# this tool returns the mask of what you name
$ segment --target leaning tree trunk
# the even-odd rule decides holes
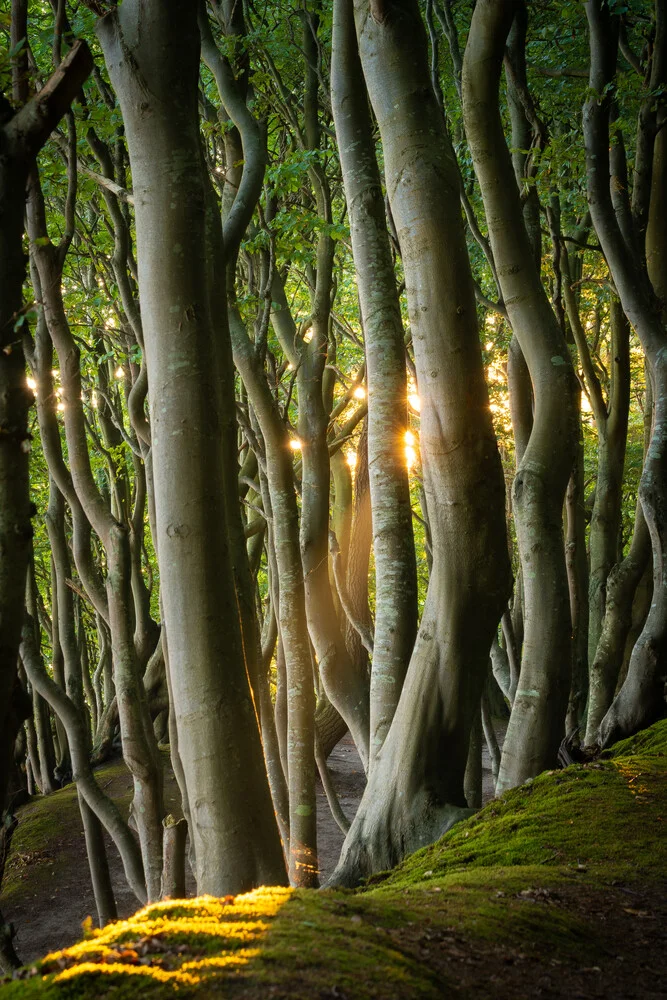
[[[501,790],[517,785],[554,763],[564,731],[571,672],[571,623],[562,524],[563,501],[574,459],[576,440],[576,381],[564,337],[541,282],[524,221],[521,204],[499,110],[498,87],[506,40],[515,15],[523,10],[521,2],[494,3],[482,0],[476,5],[464,58],[463,77],[464,113],[466,131],[484,202],[490,239],[509,318],[529,368],[535,399],[535,414],[530,438],[514,481],[513,504],[523,579],[525,628],[520,676],[504,747],[497,788]]]
[[[306,886],[317,884],[316,835],[314,693],[311,652],[306,618],[303,571],[299,545],[298,514],[288,434],[236,307],[232,303],[230,314],[234,358],[253,406],[262,434],[266,458],[267,496],[265,508],[271,519],[269,542],[275,554],[274,594],[281,646],[278,653],[279,676],[276,709],[282,713],[277,725],[279,736],[284,742],[282,757],[285,763],[289,798],[289,875],[294,884]],[[284,664],[284,676],[280,676],[280,666]]]
[[[421,448],[425,491],[432,535],[433,563],[422,621],[396,712],[346,841],[332,883],[350,885],[376,870],[392,866],[409,852],[434,840],[466,812],[463,782],[473,721],[479,706],[492,638],[510,592],[510,573],[505,531],[503,475],[489,409],[477,328],[474,292],[458,201],[459,179],[454,155],[429,78],[426,39],[417,3],[373,3],[357,0],[355,14],[360,54],[368,91],[382,136],[388,194],[402,253],[421,402]]]
[[[131,558],[127,526],[112,514],[95,480],[89,456],[82,396],[80,349],[71,332],[63,301],[62,282],[64,261],[73,235],[74,219],[71,214],[62,239],[57,246],[45,239],[47,232],[45,205],[38,172],[34,170],[29,178],[28,224],[34,268],[49,336],[58,356],[63,392],[63,415],[71,479],[63,472],[60,440],[49,444],[50,471],[77,518],[82,512],[103,543],[106,558],[105,603],[112,643],[113,666],[124,758],[133,777],[133,809],[141,846],[149,900],[159,899],[162,845],[162,767],[153,733],[133,638],[133,606],[131,590]],[[50,433],[54,433],[55,413],[51,371],[43,365],[50,352],[38,342],[38,391],[41,397],[40,407],[52,410],[49,418],[43,413],[41,418]],[[76,165],[70,162],[69,194],[72,198],[76,189]]]
[[[665,87],[667,80],[667,29],[665,4],[656,2],[656,31],[647,90],[640,112],[632,205],[626,198],[618,176],[625,168],[622,148],[614,136],[610,155],[610,117],[613,111],[613,85],[616,69],[619,20],[601,0],[589,0],[586,6],[590,35],[590,94],[583,108],[583,123],[588,195],[591,216],[625,313],[640,339],[649,367],[655,406],[652,434],[639,485],[639,495],[652,546],[654,583],[653,597],[644,628],[634,646],[626,679],[600,726],[600,742],[605,746],[646,726],[664,711],[664,687],[667,674],[667,335],[659,302],[646,265],[645,229],[647,218],[653,227],[653,239],[666,227],[665,217],[656,217],[667,175],[664,158],[653,165],[654,140],[666,112]],[[639,184],[641,161],[646,159],[649,177],[652,165],[658,170],[654,178],[655,199],[650,197],[648,186]]]
[[[26,181],[38,152],[70,105],[92,68],[92,58],[85,42],[78,42],[45,86],[16,113],[4,96],[0,94],[0,551],[2,555],[0,562],[0,810],[4,804],[10,760],[16,735],[23,720],[17,711],[14,695],[26,580],[32,534],[28,473],[30,438],[28,430],[28,411],[32,401],[25,379],[25,367],[20,328],[25,318],[21,307],[25,260],[22,244]],[[22,46],[26,61],[19,55],[19,77],[25,72],[25,86],[15,80],[14,96],[18,104],[27,97],[27,46]],[[23,42],[28,5],[21,5],[21,24],[12,24],[13,44]]]
[[[285,880],[284,864],[263,761],[257,721],[246,674],[225,509],[225,476],[236,480],[237,468],[224,468],[222,440],[236,443],[233,374],[224,364],[228,350],[220,338],[228,338],[223,273],[214,273],[222,261],[220,224],[210,216],[211,191],[199,141],[197,102],[199,39],[195,6],[144,0],[130,0],[99,21],[97,29],[125,122],[135,194],[139,279],[150,401],[157,548],[170,679],[180,756],[186,784],[191,838],[195,853],[198,892],[220,895]]]
[[[47,674],[36,639],[33,620],[26,615],[20,650],[21,659],[31,684],[61,718],[67,730],[72,756],[72,766],[78,792],[108,831],[120,855],[128,883],[140,903],[146,904],[147,898],[141,852],[128,825],[122,817],[116,805],[98,785],[93,773],[89,757],[89,735],[80,710],[66,693]]]
[[[405,436],[407,428],[407,387],[403,328],[369,108],[355,33],[352,2],[340,0],[335,8],[332,60],[332,103],[347,203],[364,333],[368,386],[368,472],[370,485],[376,588],[370,703],[370,765],[374,763],[389,730],[398,703],[417,631],[417,580],[408,473],[405,457]]]

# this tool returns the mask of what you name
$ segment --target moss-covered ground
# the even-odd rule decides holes
[[[548,773],[498,799],[433,845],[411,856],[394,871],[380,874],[359,891],[260,889],[244,896],[165,902],[146,908],[23,970],[20,978],[0,986],[0,1000],[161,997],[332,998],[353,1000],[424,997],[666,997],[667,983],[667,719],[591,763]]]

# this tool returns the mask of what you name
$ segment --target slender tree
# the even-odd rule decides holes
[[[362,67],[383,143],[388,194],[402,255],[421,403],[421,449],[425,491],[432,539],[433,563],[423,615],[398,706],[347,838],[332,882],[352,884],[371,872],[393,865],[405,854],[436,838],[465,813],[463,782],[473,722],[479,706],[491,641],[509,595],[509,568],[504,519],[504,483],[484,382],[473,287],[458,201],[459,179],[453,152],[429,76],[425,33],[416,3],[369,2],[355,2],[355,21]]]
[[[235,589],[225,500],[237,475],[229,460],[236,452],[233,380],[222,273],[221,230],[202,156],[197,119],[197,83],[200,51],[196,9],[138,0],[124,4],[97,23],[110,77],[119,98],[127,132],[136,208],[138,274],[149,386],[157,548],[171,693],[189,808],[189,827],[196,860],[197,890],[221,895],[284,880],[284,865],[263,762],[257,720],[248,685]]]

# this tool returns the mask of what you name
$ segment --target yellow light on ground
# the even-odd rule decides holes
[[[354,398],[361,400],[365,398],[366,394],[366,389],[362,386],[357,386],[355,389],[353,394]]]
[[[418,413],[420,412],[421,404],[420,396],[415,393],[408,395],[408,402],[410,406],[414,411]]]
[[[124,376],[124,371],[121,365],[116,369],[115,373],[115,377],[118,379],[122,379]]]
[[[291,438],[289,444],[290,448],[295,451],[300,450],[302,446],[300,440],[296,438]]]
[[[411,430],[406,430],[404,438],[406,445],[413,446],[415,443],[415,436]]]
[[[36,390],[37,386],[36,382],[32,377],[28,377],[27,380],[27,384],[28,388],[34,391]]]

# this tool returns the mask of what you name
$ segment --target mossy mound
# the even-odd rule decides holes
[[[1,1000],[156,997],[276,997],[363,1000],[374,998],[509,997],[534,995],[533,984],[548,996],[586,995],[591,975],[595,979],[593,996],[641,996],[632,991],[648,968],[656,976],[655,960],[666,952],[655,937],[667,924],[661,908],[667,877],[667,720],[595,762],[546,774],[508,793],[422,851],[356,892],[263,888],[239,897],[193,899],[156,904],[40,961],[0,989]],[[644,921],[652,921],[653,937],[647,936]]]
[[[11,850],[2,885],[2,898],[5,903],[24,890],[24,886],[27,881],[33,889],[48,881],[54,866],[62,863],[63,857],[71,864],[80,864],[78,851],[65,849],[78,838],[83,838],[77,794],[75,784],[70,784],[47,796],[38,796],[20,809],[20,820],[12,839]],[[101,766],[96,773],[97,779],[120,808],[127,812],[131,795],[128,790],[127,767],[121,759]]]
[[[463,868],[526,865],[559,865],[576,872],[589,867],[608,873],[612,868],[618,878],[667,873],[667,787],[667,718],[632,738],[616,745],[603,757],[588,764],[574,765],[564,770],[549,771],[494,800],[467,821],[459,824],[438,842],[415,853],[392,872],[379,874],[373,881],[397,888],[420,882],[427,876],[431,879]]]

